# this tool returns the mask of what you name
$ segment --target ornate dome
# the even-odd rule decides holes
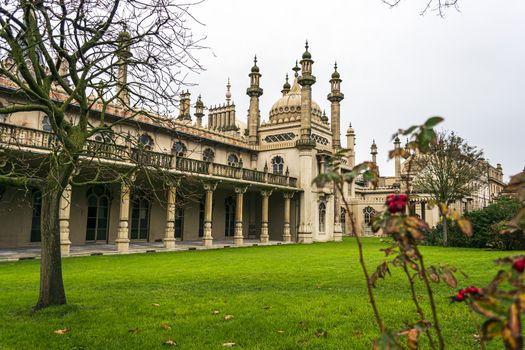
[[[271,123],[279,123],[300,120],[301,110],[301,88],[298,83],[296,77],[293,84],[293,85],[288,93],[287,93],[274,103],[270,111],[269,118]],[[320,106],[314,101],[311,102],[312,108],[312,119],[321,121],[322,113]]]

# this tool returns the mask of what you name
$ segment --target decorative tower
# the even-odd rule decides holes
[[[201,99],[201,95],[199,95],[195,105],[195,114],[194,114],[196,118],[197,124],[199,127],[202,126],[202,119],[204,115],[204,104]]]
[[[308,42],[306,42],[305,51],[302,56],[301,65],[301,75],[297,80],[301,87],[301,122],[300,137],[297,141],[296,145],[299,150],[300,182],[301,186],[304,190],[300,196],[300,221],[297,240],[301,243],[311,243],[314,238],[314,232],[317,232],[317,225],[313,225],[316,220],[317,210],[317,206],[312,204],[317,202],[317,196],[312,185],[312,181],[315,176],[313,171],[316,160],[314,153],[314,148],[316,144],[311,135],[312,101],[312,86],[316,80],[312,73],[312,65],[314,61],[311,59],[311,55],[308,51]],[[294,69],[295,73],[298,70]]]
[[[298,79],[298,83],[302,86],[301,93],[301,123],[300,138],[297,143],[297,146],[303,148],[311,148],[315,147],[315,142],[311,136],[312,99],[312,85],[316,83],[316,78],[312,74],[312,66],[314,62],[311,58],[311,55],[308,50],[308,41],[306,41],[305,47],[305,51],[302,56],[302,60],[300,61],[301,67],[301,75]]]
[[[290,91],[291,85],[290,86],[289,81],[288,74],[286,74],[285,82],[281,91],[282,95],[284,96]]]
[[[376,164],[377,166],[377,146],[374,139],[372,144],[371,147],[372,162]]]
[[[331,85],[331,93],[327,95],[327,99],[331,102],[331,119],[332,141],[334,151],[337,152],[341,148],[340,135],[340,103],[344,98],[344,94],[340,90],[340,85],[341,81],[339,72],[337,70],[337,62],[334,65],[334,71],[331,77],[330,83]]]
[[[400,140],[398,136],[396,136],[394,140],[394,144],[395,154],[394,158],[395,162],[395,176],[399,178],[401,175],[401,157],[400,153],[401,145]]]
[[[347,154],[348,162],[348,166],[352,167],[352,169],[355,165],[355,133],[353,128],[352,127],[351,122],[350,124],[346,134],[347,140],[347,148],[348,152]]]
[[[227,90],[225,95],[226,99],[226,104],[229,105],[230,105],[232,95],[230,90],[231,86],[230,82],[230,78],[228,78],[227,85],[226,84]]]
[[[129,90],[127,85],[128,67],[128,61],[132,56],[130,49],[131,42],[130,41],[130,34],[126,31],[124,31],[119,34],[117,41],[118,43],[118,50],[117,55],[118,59],[117,64],[118,68],[117,87],[117,102],[124,106],[129,106],[130,102]]]
[[[177,119],[187,121],[191,121],[190,108],[190,95],[191,95],[189,91],[184,92],[183,90],[180,95],[180,108],[179,106],[180,111],[179,115]]]
[[[259,88],[261,74],[259,72],[259,68],[257,65],[257,59],[255,55],[254,60],[254,64],[249,75],[250,79],[250,86],[247,90],[247,94],[250,98],[250,101],[248,113],[248,140],[249,144],[254,145],[258,143],[258,131],[260,123],[259,98],[263,93],[263,89]]]

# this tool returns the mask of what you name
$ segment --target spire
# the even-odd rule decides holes
[[[300,67],[298,66],[298,62],[296,59],[295,65],[296,66],[291,69],[294,71],[294,77],[297,78],[298,78],[299,74],[298,72],[300,71]]]
[[[230,90],[231,86],[230,82],[230,78],[228,76],[227,86],[226,84],[227,89],[226,94],[225,93],[227,105],[230,105],[231,97],[232,95]]]
[[[324,109],[323,112],[321,119],[323,123],[327,124],[328,122],[328,118],[326,114],[326,112]]]
[[[281,91],[284,97],[290,90],[290,87],[288,73],[286,75],[285,82]]]
[[[258,73],[259,71],[259,67],[257,65],[257,57],[255,54],[254,59],[254,65],[251,70],[253,74],[254,73]]]
[[[311,55],[308,50],[309,46],[308,44],[308,40],[306,40],[305,47],[305,51],[302,56],[303,59],[311,59]]]
[[[201,96],[199,93],[195,106],[195,114],[194,114],[196,118],[198,127],[199,126],[202,126],[202,118],[204,115],[204,104],[201,98]]]
[[[331,77],[333,78],[331,79],[339,79],[340,77],[340,75],[338,71],[337,70],[337,62],[335,62],[334,65],[334,72],[333,72]]]

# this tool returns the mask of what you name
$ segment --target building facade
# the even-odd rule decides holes
[[[292,84],[287,77],[282,89],[282,97],[274,103],[267,118],[262,121],[259,104],[263,91],[260,82],[261,75],[256,58],[250,72],[247,93],[250,102],[246,124],[238,119],[228,83],[225,102],[206,109],[200,95],[192,104],[190,91],[181,92],[179,116],[159,122],[139,115],[128,118],[129,112],[116,103],[105,111],[114,120],[127,119],[115,127],[113,135],[95,134],[85,147],[82,171],[64,193],[60,209],[60,222],[62,253],[67,256],[71,245],[96,244],[115,244],[117,251],[126,252],[131,242],[162,242],[167,249],[174,248],[178,241],[202,242],[203,246],[210,247],[217,241],[241,245],[247,240],[295,242],[340,241],[344,234],[351,234],[348,214],[332,185],[317,186],[313,181],[340,148],[340,103],[345,98],[341,90],[341,79],[336,66],[329,82],[331,91],[327,98],[330,108],[329,118],[312,98],[312,89],[316,82],[312,57],[307,46],[302,58],[293,69]],[[32,189],[0,185],[0,248],[38,246],[40,241],[41,192]],[[40,112],[19,112],[0,116],[0,152],[8,153],[36,168],[38,159],[53,151],[55,143],[48,118]],[[396,158],[396,174],[392,177],[381,177],[379,187],[373,188],[360,180],[345,188],[345,199],[350,203],[360,234],[372,234],[369,225],[372,216],[383,209],[386,195],[399,190],[401,174],[401,160]],[[124,181],[92,184],[81,180],[101,168],[124,172],[138,162],[151,172],[170,175],[151,178],[147,175],[134,175]],[[487,204],[503,187],[501,167],[488,166],[487,185],[476,198],[466,202],[463,209],[470,209]],[[0,105],[23,103],[24,99],[9,81],[0,76]],[[348,150],[341,171],[349,171],[355,164],[355,131],[350,127],[346,133]],[[437,211],[425,207],[426,196],[417,200],[416,211],[432,225],[437,222]],[[70,110],[67,115],[74,125],[76,111]],[[376,160],[377,148],[372,145],[372,161]],[[58,89],[55,98],[65,98]],[[130,139],[138,140],[136,144],[129,143]]]

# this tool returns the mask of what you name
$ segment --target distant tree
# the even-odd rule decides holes
[[[40,293],[36,308],[67,303],[62,278],[59,225],[59,203],[64,190],[69,184],[96,184],[108,181],[121,181],[136,170],[132,168],[122,174],[107,167],[108,174],[102,174],[103,167],[91,167],[91,173],[75,178],[89,161],[118,150],[116,139],[124,140],[131,150],[131,142],[144,145],[138,138],[132,139],[118,130],[122,124],[132,124],[138,118],[148,121],[163,121],[178,101],[179,90],[188,71],[201,69],[194,55],[195,50],[201,48],[199,41],[193,38],[189,27],[193,18],[189,11],[190,3],[181,5],[172,0],[151,0],[145,1],[123,0],[49,0],[43,1],[21,0],[4,0],[0,8],[0,78],[13,87],[14,103],[0,107],[0,114],[37,111],[47,116],[51,136],[41,141],[51,152],[23,160],[23,153],[14,151],[12,146],[0,154],[0,183],[13,186],[38,189],[42,193],[41,240],[41,272]],[[141,164],[141,158],[126,152],[116,152],[111,158]],[[120,118],[114,118],[115,105],[123,112]],[[95,147],[89,140],[99,136],[100,141]]]
[[[475,193],[481,180],[486,172],[486,163],[483,158],[483,152],[474,146],[470,146],[464,139],[452,132],[440,132],[435,142],[431,144],[429,152],[423,155],[416,155],[413,164],[413,188],[416,192],[429,194],[436,203],[445,205],[440,207],[440,211],[443,221],[443,245],[447,246],[447,234],[448,228],[446,215],[449,205]]]
[[[458,6],[459,0],[425,0],[425,4],[423,9],[420,14],[423,15],[429,11],[436,11],[441,18],[444,14],[444,11],[449,8],[454,8],[458,11]],[[390,6],[390,7],[394,7],[400,4],[404,0],[380,0],[384,3]]]

